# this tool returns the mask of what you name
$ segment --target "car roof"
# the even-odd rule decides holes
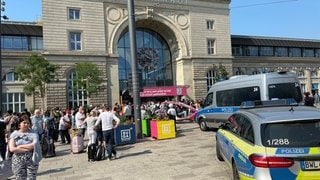
[[[320,119],[320,111],[319,109],[315,107],[301,106],[278,106],[274,107],[263,107],[259,108],[241,109],[234,114],[243,114],[254,118],[250,118],[252,122],[253,121],[257,121],[251,123],[257,123],[262,124],[264,123],[279,122],[294,121],[301,120]]]

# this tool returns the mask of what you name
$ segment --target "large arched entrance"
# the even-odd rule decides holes
[[[152,30],[144,28],[138,28],[136,31],[137,53],[137,57],[138,69],[141,76],[140,79],[140,84],[144,87],[154,87],[169,86],[173,86],[173,71],[172,58],[170,50],[168,44],[160,34]],[[129,32],[125,32],[121,37],[118,42],[117,50],[119,55],[118,69],[119,75],[119,82],[120,92],[124,93],[129,92],[132,87],[131,82],[131,68],[130,45]]]

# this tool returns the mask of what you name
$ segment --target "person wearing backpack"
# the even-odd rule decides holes
[[[55,126],[54,118],[51,116],[50,115],[50,111],[46,111],[44,114],[44,130],[47,131],[48,137],[52,138],[53,140],[54,138],[54,131],[56,127]]]
[[[56,156],[55,149],[54,140],[54,136],[55,126],[54,119],[51,115],[50,117],[50,111],[46,111],[44,114],[44,134],[43,138],[44,137],[41,141],[42,153],[44,157],[52,157]]]

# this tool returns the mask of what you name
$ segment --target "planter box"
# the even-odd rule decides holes
[[[118,126],[115,130],[114,135],[115,144],[117,145],[132,144],[136,142],[136,132],[134,123],[129,125],[122,125]]]
[[[150,137],[151,133],[150,128],[150,120],[152,119],[148,118],[146,119],[142,119],[142,134],[146,137]]]
[[[151,137],[160,140],[158,139],[162,139],[175,138],[176,136],[174,124],[174,120],[161,120],[155,121],[157,120],[152,120],[151,122],[150,120]]]

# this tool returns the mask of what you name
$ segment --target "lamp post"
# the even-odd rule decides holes
[[[2,90],[3,89],[2,84],[2,76],[3,78],[2,73],[2,29],[1,25],[2,23],[2,19],[6,20],[9,18],[1,13],[6,10],[5,9],[3,6],[5,5],[5,2],[0,0],[0,110],[2,113],[3,107],[3,103],[2,105],[3,101]]]
[[[137,138],[142,138],[141,119],[141,109],[140,104],[141,106],[140,93],[140,88],[139,75],[137,63],[137,58],[136,53],[137,55],[136,44],[135,17],[134,4],[134,0],[128,0],[128,13],[129,29],[130,43],[131,59],[132,79],[133,94],[134,112],[135,125]]]

